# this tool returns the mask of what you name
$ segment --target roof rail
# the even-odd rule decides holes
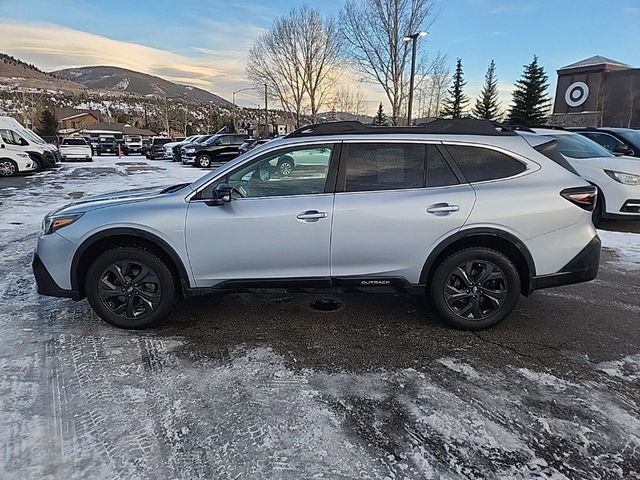
[[[520,131],[532,133],[536,133],[532,129],[526,126],[522,125],[513,124],[509,124],[508,127],[515,131]]]
[[[390,127],[366,125],[358,121],[342,121],[313,124],[299,128],[288,134],[285,138],[291,138],[309,136],[315,136],[349,134],[376,134],[380,133],[387,134],[450,134],[500,136],[511,136],[516,135],[512,129],[499,123],[480,119],[438,119],[427,123],[423,123],[413,126]]]

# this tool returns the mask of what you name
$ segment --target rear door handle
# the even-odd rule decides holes
[[[295,217],[300,220],[313,222],[323,218],[327,218],[328,215],[327,212],[320,212],[316,210],[308,210],[304,212],[299,214]]]
[[[460,207],[457,205],[451,205],[447,203],[439,203],[429,206],[426,210],[426,212],[436,215],[447,215],[459,211]]]

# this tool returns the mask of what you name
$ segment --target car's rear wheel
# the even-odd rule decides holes
[[[85,289],[88,300],[94,310],[103,320],[117,327],[129,329],[140,329],[157,325],[167,317],[175,304],[176,296],[176,283],[170,270],[163,260],[154,254],[141,248],[131,247],[119,247],[105,252],[98,256],[89,267],[86,277]]]
[[[517,268],[507,256],[495,250],[483,247],[471,247],[459,251],[446,258],[437,268],[433,276],[430,288],[430,294],[435,306],[442,318],[455,327],[468,330],[479,330],[495,325],[506,317],[517,304],[521,291],[521,282]]]
[[[202,154],[196,157],[195,163],[198,167],[203,168],[209,168],[211,165],[211,158],[207,155]]]
[[[7,159],[0,159],[0,176],[6,177],[10,177],[15,175],[18,171],[17,165],[14,161]]]
[[[293,158],[289,156],[285,156],[280,158],[277,165],[280,175],[285,177],[290,175],[293,171],[295,166]]]

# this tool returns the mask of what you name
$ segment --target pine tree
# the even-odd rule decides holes
[[[499,117],[500,106],[498,100],[497,79],[495,73],[496,66],[494,60],[491,60],[485,78],[485,83],[481,92],[480,97],[476,100],[476,104],[472,114],[477,118],[497,121]]]
[[[466,84],[463,77],[462,61],[458,58],[453,78],[453,83],[448,92],[448,97],[445,99],[441,116],[449,116],[453,118],[461,118],[463,113],[469,101],[468,97],[464,93],[464,88]]]
[[[38,130],[39,134],[43,136],[55,136],[57,132],[58,128],[58,122],[53,112],[47,109],[48,110],[43,110],[40,116],[40,124]]]
[[[375,116],[373,120],[372,124],[376,126],[384,126],[388,125],[388,120],[386,115],[383,111],[383,106],[382,102],[380,102],[379,107]]]
[[[547,118],[550,106],[551,100],[547,95],[549,86],[548,77],[545,72],[544,67],[538,64],[538,57],[534,56],[533,61],[529,64],[524,66],[524,72],[521,79],[517,81],[513,93],[513,103],[509,115],[509,122],[512,124],[534,127],[544,125]]]

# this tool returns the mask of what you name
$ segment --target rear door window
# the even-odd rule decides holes
[[[425,177],[425,144],[364,143],[344,144],[347,148],[345,172],[345,191],[349,192],[406,189],[424,187]]]
[[[519,161],[503,153],[490,149],[481,147],[457,145],[446,145],[447,149],[467,180],[471,183],[506,178],[520,174],[526,170],[526,165]]]

